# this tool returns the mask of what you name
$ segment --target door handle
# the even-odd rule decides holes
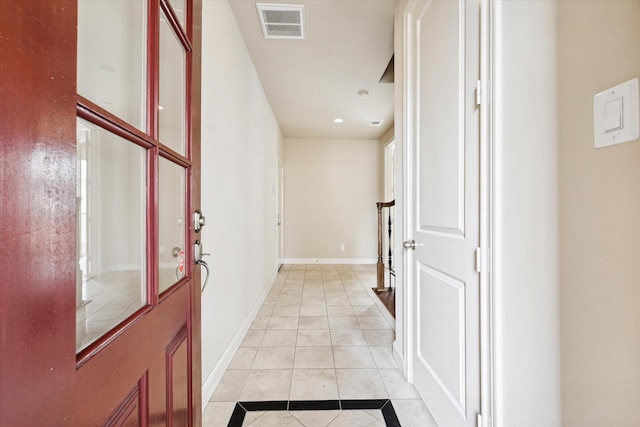
[[[403,247],[406,249],[411,249],[415,250],[417,246],[424,246],[424,244],[420,243],[415,243],[417,242],[413,239],[412,239],[404,242],[403,243]]]
[[[195,245],[194,252],[194,263],[201,266],[205,268],[206,272],[204,283],[201,289],[201,293],[205,291],[210,275],[210,271],[207,263],[203,259],[204,256],[211,255],[203,252],[202,243],[200,240],[196,240],[194,244]],[[206,218],[199,209],[194,212],[194,232],[199,233],[206,224]]]
[[[201,260],[197,260],[199,261],[196,261],[196,264],[201,266],[205,268],[206,272],[205,280],[203,286],[202,284],[201,293],[203,293],[207,285],[210,275],[210,271],[208,265],[205,261]]]
[[[194,249],[194,256],[195,260],[194,261],[196,265],[199,265],[205,268],[206,272],[205,280],[203,286],[202,284],[201,293],[205,291],[210,275],[210,271],[208,265],[202,258],[205,256],[211,255],[203,252],[202,242],[200,240],[196,240],[194,244],[195,248]]]

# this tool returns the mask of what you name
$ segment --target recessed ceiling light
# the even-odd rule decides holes
[[[358,90],[358,94],[361,98],[365,99],[368,99],[370,95],[370,93],[366,90],[360,90],[359,92]]]
[[[337,118],[332,121],[335,123],[343,123],[344,121],[344,120],[340,118]]]

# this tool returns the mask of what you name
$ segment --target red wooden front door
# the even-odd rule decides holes
[[[0,0],[0,240],[4,248],[0,271],[0,426],[200,425],[201,404],[200,341],[200,268],[193,263],[193,245],[198,236],[192,224],[193,212],[200,204],[199,113],[200,1],[148,0],[144,5],[144,35],[143,120],[136,124],[109,106],[113,104],[82,93],[77,85],[82,42],[78,40],[78,0],[39,0],[14,2]],[[165,35],[175,38],[174,51],[183,53],[180,74],[167,67],[163,72],[162,45]],[[165,107],[184,119],[176,131],[161,114],[163,98],[167,103]],[[85,159],[80,154],[84,129],[97,141]],[[130,189],[136,190],[134,220],[123,223],[120,214],[130,212]],[[180,103],[165,94],[175,85],[182,88]],[[164,242],[180,242],[173,247],[163,248]],[[121,296],[112,297],[115,288],[122,291]],[[167,84],[167,79],[177,79],[176,85]],[[90,189],[82,193],[80,181]],[[109,73],[108,65],[99,71]]]

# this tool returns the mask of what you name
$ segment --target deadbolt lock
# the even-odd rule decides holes
[[[205,217],[200,210],[196,210],[194,213],[194,229],[196,233],[199,233],[201,230],[206,224],[206,219]]]

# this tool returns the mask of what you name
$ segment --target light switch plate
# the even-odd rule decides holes
[[[594,146],[599,148],[639,139],[640,135],[639,85],[639,79],[635,78],[599,93],[594,96]]]
[[[610,101],[605,104],[604,119],[604,129],[605,133],[609,133],[623,128],[624,124],[622,115],[623,113],[623,97],[621,96]]]

